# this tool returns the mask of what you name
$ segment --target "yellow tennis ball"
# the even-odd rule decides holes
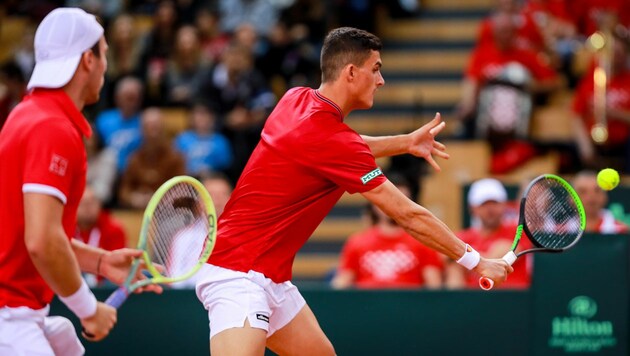
[[[608,191],[613,189],[619,184],[620,178],[618,173],[615,169],[607,168],[600,171],[597,176],[597,182],[600,187],[604,190]]]

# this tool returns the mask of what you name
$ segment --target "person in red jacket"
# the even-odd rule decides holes
[[[77,234],[73,237],[90,246],[103,249],[109,251],[120,249],[126,247],[126,238],[125,231],[122,225],[111,216],[107,211],[102,208],[102,203],[88,184],[85,189],[77,211]],[[93,286],[99,284],[104,279],[93,274],[84,274],[88,284]]]
[[[340,265],[332,283],[333,288],[343,289],[355,287],[362,289],[397,288],[423,288],[436,289],[442,286],[442,276],[443,268],[442,255],[419,243],[392,219],[381,210],[372,204],[368,204],[367,211],[372,224],[367,228],[350,236],[342,250]],[[387,177],[397,188],[411,199],[411,188],[404,178],[395,174],[391,174]]]
[[[476,247],[480,253],[499,259],[509,251],[516,232],[516,224],[513,219],[509,219],[506,213],[508,200],[507,193],[502,183],[496,179],[489,178],[476,181],[471,185],[468,195],[468,204],[471,210],[472,220],[471,227],[457,233],[458,238]],[[510,276],[499,288],[510,289],[524,289],[529,287],[531,276],[531,255],[526,255],[515,262],[513,266],[514,271]],[[479,274],[462,269],[458,265],[452,264],[448,269],[447,287],[456,288],[464,288],[479,289]],[[532,247],[528,240],[524,238],[519,243],[518,251]]]

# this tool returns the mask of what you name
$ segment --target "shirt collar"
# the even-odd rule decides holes
[[[344,116],[342,111],[340,107],[335,103],[331,100],[323,96],[317,89],[313,89],[313,91],[318,99],[328,104],[334,108],[339,114],[342,120],[343,120]]]
[[[59,109],[65,113],[70,120],[82,135],[89,138],[92,134],[92,130],[87,120],[77,108],[74,103],[63,89],[52,89],[36,88],[31,92],[30,96],[34,97],[47,99],[53,102]]]

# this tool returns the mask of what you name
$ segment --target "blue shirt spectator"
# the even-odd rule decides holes
[[[129,155],[139,147],[142,140],[142,136],[140,126],[140,112],[143,94],[143,85],[138,79],[131,77],[125,77],[118,82],[115,91],[115,101],[116,107],[102,112],[98,115],[95,121],[98,133],[107,147],[111,148],[116,154],[117,167],[118,171],[122,173],[126,168]]]
[[[215,123],[215,113],[208,106],[201,104],[196,104],[193,108],[190,116],[192,128],[179,134],[175,139],[175,146],[182,154],[185,158],[186,162],[186,170],[188,174],[193,175],[200,176],[211,172],[222,171],[230,167],[233,157],[231,145],[228,139],[223,135],[214,131]]]

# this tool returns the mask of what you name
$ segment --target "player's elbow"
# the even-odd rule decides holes
[[[42,239],[36,236],[33,236],[26,233],[25,238],[25,244],[27,251],[32,260],[40,259],[46,255],[46,245],[41,241]]]

